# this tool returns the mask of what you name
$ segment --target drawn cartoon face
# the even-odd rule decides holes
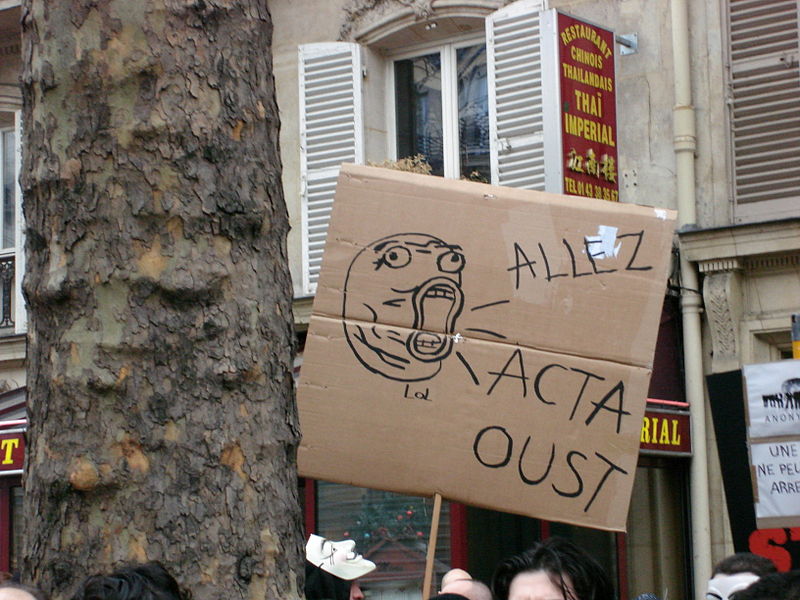
[[[464,297],[461,288],[461,273],[465,265],[465,258],[459,246],[448,244],[436,237],[417,233],[402,233],[383,238],[370,244],[357,254],[350,265],[345,283],[343,313],[348,343],[361,363],[369,370],[389,378],[404,381],[418,381],[432,378],[441,368],[441,361],[450,354],[456,321],[463,307]],[[381,323],[384,327],[374,327],[371,323]]]

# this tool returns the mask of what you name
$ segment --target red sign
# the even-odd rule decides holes
[[[791,528],[759,529],[751,532],[748,539],[748,547],[749,551],[772,560],[780,572],[787,572],[800,567],[800,526]]]
[[[24,435],[21,431],[16,433],[4,433],[0,434],[0,474],[5,471],[16,471],[23,470],[25,445]]]
[[[561,96],[561,120],[563,175],[563,193],[615,201],[619,200],[615,81],[614,40],[613,32],[560,13],[558,19],[559,73]]]
[[[640,438],[640,451],[654,451],[660,453],[668,453],[672,455],[691,455],[691,440],[689,414],[685,413],[662,411],[647,409],[643,419],[643,425]]]

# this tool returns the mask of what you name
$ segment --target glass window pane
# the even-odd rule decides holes
[[[15,244],[14,238],[15,220],[15,194],[16,190],[14,165],[15,159],[15,137],[13,132],[3,132],[3,157],[2,164],[3,196],[2,217],[3,221],[2,234],[2,248],[13,248]]]
[[[395,62],[395,90],[397,141],[397,158],[407,158],[421,153],[432,167],[432,174],[444,175],[442,112],[442,80],[440,55],[436,53]]]
[[[484,44],[457,49],[458,124],[459,136],[459,161],[461,178],[490,182],[489,147],[489,125],[486,50]]]
[[[356,550],[377,564],[377,569],[358,581],[368,598],[417,600],[420,596],[425,567],[432,515],[433,500],[370,489],[317,481],[317,533],[334,540],[353,539],[356,543]],[[450,568],[450,531],[449,504],[443,501],[437,538],[434,583]]]

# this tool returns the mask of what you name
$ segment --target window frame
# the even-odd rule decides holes
[[[395,72],[394,65],[396,61],[413,58],[436,52],[440,54],[442,77],[442,122],[444,178],[457,179],[461,178],[459,155],[457,59],[457,50],[479,44],[486,46],[486,35],[474,34],[444,38],[433,43],[425,43],[407,47],[402,52],[386,54],[386,87],[387,143],[386,154],[390,160],[397,160],[397,130],[396,125],[397,113],[395,89]]]
[[[24,218],[22,206],[22,194],[19,179],[21,171],[21,157],[22,117],[20,108],[4,104],[0,106],[0,111],[13,115],[13,125],[0,128],[1,133],[14,133],[14,143],[13,177],[14,185],[14,245],[0,249],[0,258],[13,258],[14,268],[14,274],[11,280],[10,301],[11,318],[14,326],[2,331],[3,336],[24,334],[27,330],[27,318],[25,302],[22,290],[22,282],[24,274]],[[0,143],[0,162],[4,159],[4,145]],[[0,232],[3,225],[3,217],[0,213]],[[0,200],[4,200],[4,192],[0,192]]]
[[[22,192],[20,184],[20,177],[22,166],[22,112],[17,108],[14,112],[15,128],[15,182],[16,190],[15,213],[15,273],[13,295],[13,304],[15,327],[15,334],[25,334],[27,330],[27,310],[22,288],[23,277],[25,270],[25,230]]]

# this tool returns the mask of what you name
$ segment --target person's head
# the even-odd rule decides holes
[[[457,567],[446,572],[442,578],[441,583],[441,587],[442,591],[451,583],[456,581],[463,580],[472,580],[471,575],[466,571]]]
[[[170,575],[162,565],[156,562],[151,562],[146,564],[123,567],[108,575],[95,575],[86,579],[71,600],[183,600],[185,596],[175,579]]]
[[[37,588],[8,580],[0,584],[0,600],[47,600],[47,596],[42,591]]]
[[[763,576],[763,577],[735,595],[735,600],[800,600],[800,570],[796,570],[785,573],[775,573]]]
[[[357,580],[348,581],[335,576],[306,561],[306,574],[304,592],[306,600],[364,600],[364,595]]]
[[[376,565],[363,557],[355,551],[355,543],[352,539],[336,542],[312,534],[306,545],[306,576],[305,593],[307,600],[363,600],[364,596],[359,583],[355,580],[375,570]]]
[[[759,555],[748,552],[740,552],[729,556],[718,562],[713,568],[712,577],[722,574],[752,573],[760,577],[777,572],[775,564],[769,559]]]
[[[441,593],[444,595],[449,594],[456,594],[462,596],[468,600],[492,600],[492,595],[490,590],[486,585],[479,581],[471,579],[466,579],[462,578],[449,581],[446,585],[443,585]]]
[[[497,600],[536,600],[540,598],[544,600],[614,600],[614,591],[610,579],[599,563],[573,543],[561,538],[552,538],[537,543],[529,550],[501,561],[495,571],[492,581],[492,590]]]
[[[763,576],[777,572],[775,565],[767,558],[747,552],[740,552],[727,557],[716,564],[712,572],[712,576],[707,585],[706,600],[727,600],[734,594],[745,589]]]

